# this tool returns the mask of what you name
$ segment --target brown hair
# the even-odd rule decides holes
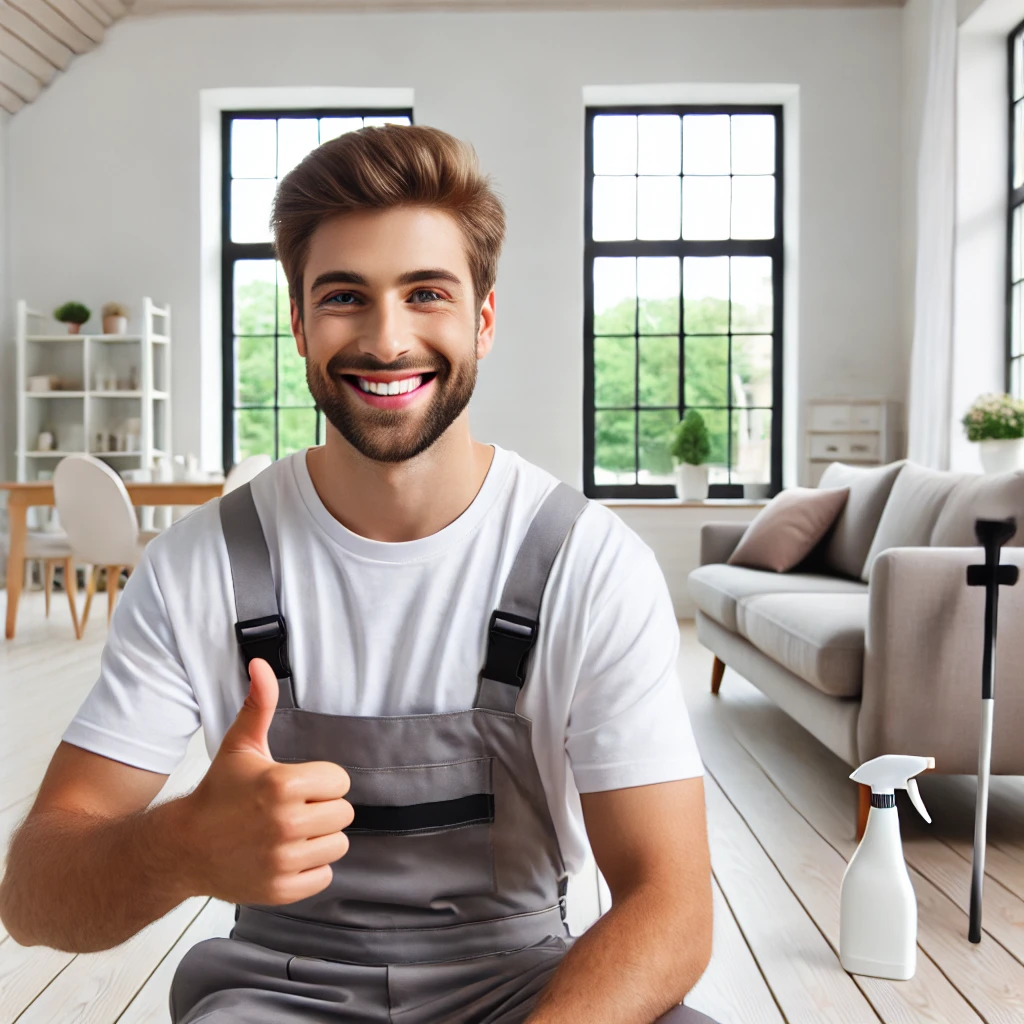
[[[481,174],[473,147],[434,127],[387,124],[346,133],[317,147],[281,180],[275,195],[270,223],[274,234],[274,246],[301,317],[303,310],[303,275],[312,235],[323,220],[339,214],[357,210],[418,206],[440,209],[452,214],[463,232],[476,302],[481,302],[493,287],[505,232],[505,209],[491,187],[491,179]]]

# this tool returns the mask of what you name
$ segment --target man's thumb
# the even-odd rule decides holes
[[[265,660],[257,658],[249,662],[250,685],[249,692],[234,721],[222,741],[221,748],[232,751],[247,751],[260,753],[272,760],[267,739],[267,734],[278,703],[279,691],[278,681],[274,672]]]

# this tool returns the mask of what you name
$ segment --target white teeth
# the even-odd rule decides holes
[[[369,381],[363,378],[358,378],[358,385],[362,391],[382,395],[393,395],[406,393],[419,387],[422,383],[422,377],[418,376],[399,381],[394,381],[389,383]]]

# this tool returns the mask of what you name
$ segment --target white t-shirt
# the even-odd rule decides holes
[[[454,522],[428,537],[396,544],[368,539],[345,528],[323,506],[308,474],[304,450],[279,460],[252,481],[253,496],[267,539],[281,613],[286,619],[296,701],[305,710],[348,716],[410,715],[470,709],[485,656],[487,627],[521,541],[556,477],[496,445],[493,461],[475,500]],[[531,653],[519,711],[531,720],[533,749],[567,868],[579,871],[589,850],[578,795],[703,775],[677,674],[678,628],[666,582],[651,549],[608,508],[590,501],[557,555],[542,600],[537,642]],[[236,619],[228,558],[216,501],[209,501],[150,542],[116,606],[97,681],[62,737],[67,742],[133,766],[168,774],[178,765],[194,732],[202,726],[211,760],[249,689],[232,626]]]

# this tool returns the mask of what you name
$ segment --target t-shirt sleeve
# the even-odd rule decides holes
[[[199,707],[182,661],[154,566],[146,552],[129,578],[114,612],[97,679],[62,738],[69,743],[129,765],[168,775],[183,759],[191,736],[201,726]]]
[[[703,776],[703,768],[690,723],[678,670],[679,629],[667,584],[653,552],[646,546],[631,554],[632,568],[616,579],[602,603],[597,605],[586,630],[581,665],[567,725],[566,747],[578,792],[595,792]]]

